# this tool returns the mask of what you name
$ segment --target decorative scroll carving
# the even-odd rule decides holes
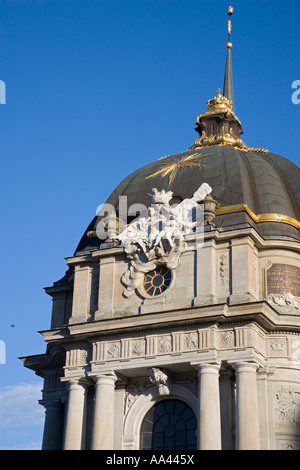
[[[144,275],[159,266],[164,266],[169,269],[176,269],[180,261],[180,257],[187,247],[184,241],[184,236],[194,231],[199,226],[199,220],[197,220],[201,213],[203,222],[203,212],[197,202],[202,201],[212,190],[208,184],[203,183],[200,187],[194,194],[192,198],[184,200],[174,208],[171,208],[169,204],[173,194],[171,191],[165,192],[164,190],[160,192],[154,187],[153,193],[148,195],[152,205],[148,209],[148,216],[139,218],[132,223],[121,233],[117,237],[122,244],[130,262],[129,268],[122,277],[122,283],[126,288],[122,294],[127,298],[132,295],[135,289],[141,285]],[[197,208],[196,222],[193,217],[193,212]]]

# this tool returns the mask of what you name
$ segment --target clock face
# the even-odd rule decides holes
[[[164,267],[159,267],[154,270],[146,274],[145,274],[142,285],[143,290],[147,295],[152,297],[157,296],[163,293],[169,286],[171,282],[172,278],[172,274],[170,270]]]

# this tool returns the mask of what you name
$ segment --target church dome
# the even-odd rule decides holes
[[[147,206],[151,205],[147,195],[155,188],[173,192],[173,198],[171,202],[175,203],[191,197],[202,183],[208,183],[212,189],[212,196],[218,203],[218,207],[214,221],[216,228],[226,230],[246,224],[255,227],[263,238],[300,241],[299,227],[300,229],[300,169],[294,164],[285,158],[275,154],[252,150],[246,151],[230,145],[224,145],[220,144],[198,149],[192,149],[185,152],[165,157],[149,164],[135,171],[124,179],[108,198],[107,203],[115,207],[117,216],[119,213],[119,196],[126,196],[128,207],[138,203]],[[96,229],[97,217],[91,222],[77,248],[76,252],[99,246],[99,240],[91,235]]]
[[[202,183],[207,183],[212,189],[211,195],[217,204],[213,226],[220,230],[230,230],[252,226],[265,239],[300,241],[300,168],[285,158],[261,148],[248,148],[241,139],[243,132],[241,123],[234,110],[231,51],[233,45],[230,41],[231,24],[229,19],[229,40],[227,44],[227,53],[224,82],[224,91],[219,89],[215,97],[207,101],[207,110],[196,118],[196,127],[199,137],[187,151],[162,158],[137,170],[125,178],[108,198],[107,203],[115,208],[117,217],[123,218],[119,204],[119,198],[126,195],[128,208],[134,204],[151,205],[147,195],[154,189],[174,192],[172,203],[179,202],[192,196]],[[85,232],[77,248],[76,253],[99,246],[100,239],[96,237],[96,227],[100,217],[96,217]]]

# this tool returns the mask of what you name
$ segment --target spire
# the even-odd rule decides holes
[[[210,146],[221,145],[229,145],[244,151],[256,151],[268,153],[268,151],[261,149],[248,148],[240,137],[243,133],[241,122],[234,112],[233,97],[233,84],[232,77],[231,54],[232,45],[231,40],[231,17],[233,13],[233,8],[230,4],[227,10],[228,20],[228,41],[226,45],[227,53],[225,75],[223,91],[219,88],[215,97],[207,101],[207,110],[199,115],[196,120],[196,130],[199,135],[199,139],[195,140],[192,149],[198,149]]]
[[[228,41],[226,45],[227,50],[227,54],[225,72],[223,91],[223,95],[232,102],[233,108],[234,106],[234,96],[233,89],[232,70],[231,51],[232,47],[231,38],[231,30],[232,28],[231,17],[233,14],[233,8],[230,4],[227,10],[228,20]]]
[[[233,91],[232,78],[231,55],[231,17],[233,13],[233,8],[230,4],[227,10],[228,18],[228,30],[227,55],[224,85],[223,91],[219,88],[215,97],[207,101],[207,111],[198,116],[196,122],[196,130],[199,134],[199,138],[194,143],[194,148],[199,148],[206,147],[210,145],[230,145],[242,148],[246,147],[240,137],[243,133],[241,122],[235,114],[233,107]]]

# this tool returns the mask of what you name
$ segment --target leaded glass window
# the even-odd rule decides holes
[[[146,415],[142,426],[141,441],[141,449],[146,450],[196,450],[197,446],[197,440],[196,436],[197,424],[195,416],[191,408],[185,402],[175,399],[168,399],[159,402],[152,407]]]

